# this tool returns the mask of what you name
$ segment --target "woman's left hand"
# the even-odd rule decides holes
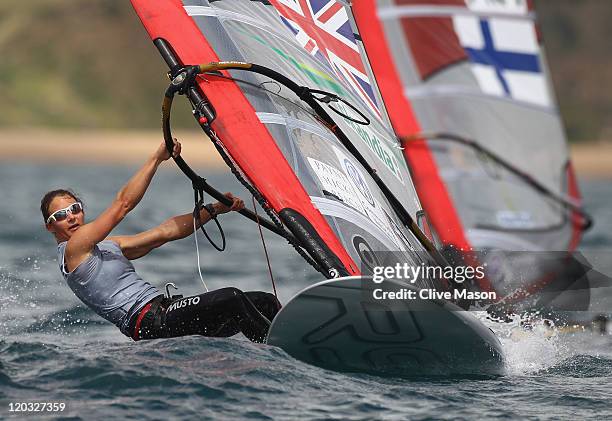
[[[224,194],[224,195],[233,202],[231,206],[228,206],[220,202],[214,204],[216,214],[221,214],[226,213],[232,211],[238,211],[242,210],[245,206],[243,200],[238,197],[235,197],[232,193],[228,192]]]
[[[169,159],[170,155],[166,147],[165,141],[162,142],[156,151],[154,157],[160,161],[165,161]],[[172,156],[175,157],[179,156],[181,152],[181,143],[175,138],[173,138],[174,144]]]

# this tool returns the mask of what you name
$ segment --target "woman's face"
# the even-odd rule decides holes
[[[84,223],[84,212],[81,211],[75,214],[68,212],[66,218],[62,220],[50,222],[46,224],[46,228],[49,232],[53,233],[58,242],[67,241]],[[61,196],[57,196],[49,203],[49,215],[51,215],[58,210],[67,208],[78,201],[71,196],[63,195]]]

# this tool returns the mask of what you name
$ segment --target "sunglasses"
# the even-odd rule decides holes
[[[76,202],[63,209],[58,210],[49,216],[46,222],[49,223],[56,221],[61,221],[67,218],[69,213],[74,215],[79,213],[83,211],[83,206],[81,202]]]

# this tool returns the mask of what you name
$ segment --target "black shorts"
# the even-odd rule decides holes
[[[229,337],[241,332],[253,342],[263,342],[267,334],[271,321],[279,310],[281,306],[274,295],[260,291],[244,292],[236,288],[228,287],[198,295],[171,300],[167,299],[163,296],[156,297],[143,308],[131,323],[132,338],[135,340],[174,337],[198,334],[213,337]]]

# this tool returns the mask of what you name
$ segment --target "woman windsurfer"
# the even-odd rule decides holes
[[[119,192],[110,206],[91,222],[85,223],[82,201],[72,191],[63,189],[47,192],[40,203],[47,230],[53,234],[58,244],[58,259],[62,275],[77,297],[99,315],[113,323],[126,335],[135,340],[173,337],[197,334],[206,336],[229,337],[241,331],[252,341],[261,342],[265,339],[270,323],[280,307],[278,300],[271,294],[263,292],[243,292],[236,288],[225,288],[190,297],[173,300],[165,298],[158,288],[143,280],[136,272],[130,261],[143,256],[166,243],[189,236],[194,231],[193,214],[175,216],[154,228],[135,235],[106,237],[140,201],[147,189],[159,165],[171,157],[163,142],[153,155]],[[230,207],[218,202],[200,209],[200,223],[204,224],[216,215],[245,208],[243,201],[229,193],[225,195],[234,201]],[[180,155],[181,144],[175,140],[173,155]]]

